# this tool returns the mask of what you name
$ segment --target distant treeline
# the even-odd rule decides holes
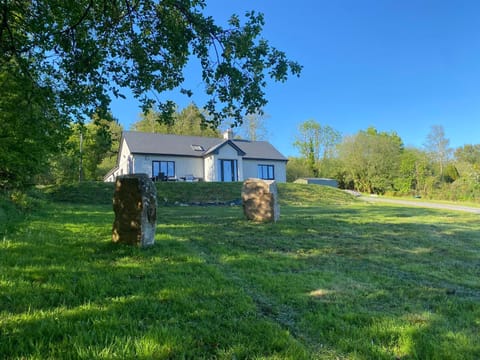
[[[301,124],[295,145],[303,156],[290,158],[287,167],[287,181],[293,181],[300,177],[320,177],[335,178],[342,188],[356,190],[368,193],[420,196],[430,198],[469,201],[480,201],[480,144],[467,144],[456,149],[450,148],[442,126],[434,125],[427,137],[423,148],[405,147],[401,138],[394,132],[380,132],[372,127],[360,131],[354,135],[341,138],[338,132],[328,126],[322,126],[312,119]]]

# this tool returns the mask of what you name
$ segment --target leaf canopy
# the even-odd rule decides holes
[[[123,88],[130,88],[146,111],[156,104],[163,114],[162,120],[169,123],[174,112],[174,105],[171,101],[159,102],[158,93],[176,89],[187,95],[193,95],[192,89],[183,88],[184,80],[183,69],[192,58],[197,58],[201,66],[201,74],[209,100],[201,105],[211,116],[207,119],[215,128],[224,118],[233,118],[239,124],[245,115],[260,112],[267,102],[264,91],[269,77],[277,81],[285,81],[289,74],[300,75],[301,65],[288,59],[285,53],[273,47],[261,37],[264,20],[263,14],[247,12],[243,21],[238,15],[232,15],[226,27],[220,26],[206,12],[206,0],[1,0],[0,5],[0,65],[14,61],[22,72],[35,80],[39,86],[53,89],[56,108],[76,121],[89,117],[95,112],[107,112],[111,96],[122,97]]]

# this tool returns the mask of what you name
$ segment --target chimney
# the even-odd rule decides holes
[[[223,134],[223,138],[226,140],[232,140],[233,138],[233,130],[230,128],[226,130]]]

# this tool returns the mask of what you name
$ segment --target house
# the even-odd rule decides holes
[[[155,180],[226,182],[239,181],[249,178],[258,178],[286,182],[286,165],[288,160],[274,147],[268,142],[233,139],[232,131],[228,130],[222,138],[218,138],[137,132],[129,131],[123,132],[117,160],[117,166],[104,177],[104,181],[113,182],[118,175],[137,173],[146,173]]]
[[[294,183],[308,184],[312,184],[328,186],[338,188],[338,181],[334,179],[324,178],[300,178],[296,180],[295,179]]]

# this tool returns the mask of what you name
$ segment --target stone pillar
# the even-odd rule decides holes
[[[260,222],[275,222],[279,219],[280,213],[280,209],[278,201],[277,183],[273,180],[264,180],[251,178],[244,181],[242,189],[242,200],[244,213],[247,219]]]
[[[112,239],[113,243],[121,243],[143,247],[155,244],[154,240],[156,224],[156,188],[154,184],[147,174],[135,174],[129,175],[117,176],[113,201],[113,207],[115,215],[115,219],[113,224]]]

